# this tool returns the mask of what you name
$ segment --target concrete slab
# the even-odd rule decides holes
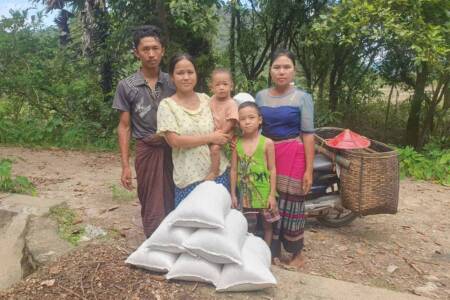
[[[50,208],[65,201],[58,199],[50,199],[17,194],[2,195],[0,202],[0,256],[1,260],[0,277],[0,289],[8,287],[36,269],[37,265],[46,261],[60,254],[67,252],[70,247],[64,241],[60,240],[57,234],[57,225],[44,217],[49,213]],[[28,225],[32,222],[31,226]]]
[[[407,293],[403,293],[385,289],[373,287],[317,276],[310,275],[286,270],[273,266],[272,270],[278,281],[278,287],[257,292],[231,293],[216,293],[212,287],[202,286],[197,289],[196,294],[199,298],[223,300],[227,299],[240,300],[256,299],[305,300],[427,300],[431,299]]]
[[[0,210],[0,232],[2,232],[4,227],[5,228],[10,225],[12,218],[18,213],[5,210]]]
[[[4,226],[0,234],[0,256],[1,260],[0,277],[0,289],[5,288],[22,279],[23,275],[21,262],[23,257],[24,241],[23,237],[26,231],[26,227],[29,216],[26,214],[18,214],[11,218],[8,224]]]
[[[52,261],[57,257],[64,254],[73,249],[72,245],[66,241],[61,239],[58,234],[58,226],[55,221],[46,217],[36,217],[34,216],[30,218],[27,233],[25,239],[28,254],[35,268],[45,263]]]
[[[40,216],[44,215],[48,213],[50,208],[64,202],[64,199],[54,198],[49,198],[35,197],[26,195],[16,194],[10,194],[0,200],[0,209],[18,213],[22,213]]]
[[[387,300],[424,300],[429,298],[417,296],[409,293],[403,293],[386,289],[367,286],[318,276],[309,275],[300,273],[296,273],[278,268],[274,268],[275,275],[279,282],[279,288],[276,293],[276,299],[319,299],[340,300],[344,299],[349,300]],[[289,288],[284,286],[284,282],[290,282],[290,286],[293,286],[293,281],[298,283],[298,285],[302,287],[297,294],[293,294]]]

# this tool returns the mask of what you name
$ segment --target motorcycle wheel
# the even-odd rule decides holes
[[[342,227],[347,225],[357,218],[357,214],[349,210],[345,209],[340,210],[335,209],[329,210],[328,213],[320,215],[316,217],[319,222],[327,227],[336,228]]]

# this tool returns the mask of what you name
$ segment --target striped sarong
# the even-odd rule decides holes
[[[173,169],[171,149],[164,139],[157,135],[151,135],[145,138],[136,140],[136,151],[135,166],[137,178],[137,190],[138,196],[141,206],[141,215],[145,235],[148,237],[155,231],[167,214],[173,210],[174,206],[174,185],[172,177]]]
[[[281,218],[274,227],[273,239],[271,247],[273,257],[279,257],[281,252],[281,245],[282,243],[286,251],[295,254],[299,253],[303,249],[304,241],[305,211],[305,196],[302,187],[302,182],[305,170],[305,153],[303,143],[298,139],[288,139],[290,140],[275,141],[275,148],[277,179],[278,205]]]

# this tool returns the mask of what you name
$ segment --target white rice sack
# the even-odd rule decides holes
[[[205,181],[197,186],[178,206],[173,212],[172,225],[184,227],[203,228],[223,228],[225,217],[230,210],[231,204],[231,197],[228,191],[222,184],[218,184],[213,181]]]
[[[187,251],[181,244],[196,230],[192,228],[180,227],[176,227],[171,225],[171,221],[173,218],[173,212],[167,216],[151,236],[145,241],[143,245],[153,250],[165,251],[172,253],[182,253]]]
[[[140,247],[126,259],[125,263],[129,264],[148,270],[156,272],[168,272],[172,267],[177,259],[178,255],[159,251],[153,251],[145,247]]]
[[[221,273],[222,265],[217,264],[209,262],[199,257],[195,257],[186,253],[182,253],[178,258],[173,266],[169,272],[166,276],[167,279],[174,279],[188,281],[194,281],[211,283],[215,286],[219,278]]]
[[[252,235],[248,235],[242,250],[243,265],[230,264],[224,265],[220,278],[216,286],[218,292],[233,291],[250,291],[259,290],[275,286],[277,283],[275,278],[270,270],[270,261],[271,257],[270,250],[265,242],[261,239]]]
[[[271,253],[270,249],[265,241],[261,238],[254,235],[248,232],[244,245],[245,248],[248,253],[253,253],[252,255],[259,258],[264,265],[268,268],[270,269],[271,265]],[[241,250],[244,251],[244,248]],[[242,255],[244,255],[243,252]]]
[[[247,220],[239,210],[232,209],[227,216],[225,220],[225,228],[221,229],[199,229],[188,238],[183,244],[187,251],[203,258],[211,262],[222,264],[236,263],[241,265],[241,251],[246,239],[248,227]]]

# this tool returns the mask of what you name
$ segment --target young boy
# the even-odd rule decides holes
[[[215,130],[223,132],[223,133],[232,134],[235,127],[238,121],[238,109],[236,104],[231,95],[231,91],[233,87],[232,75],[227,69],[216,69],[212,72],[211,81],[211,88],[214,95],[211,97],[210,106],[214,121]],[[220,163],[220,155],[221,145],[210,145],[211,159],[211,169],[205,180],[213,180],[219,175]]]

